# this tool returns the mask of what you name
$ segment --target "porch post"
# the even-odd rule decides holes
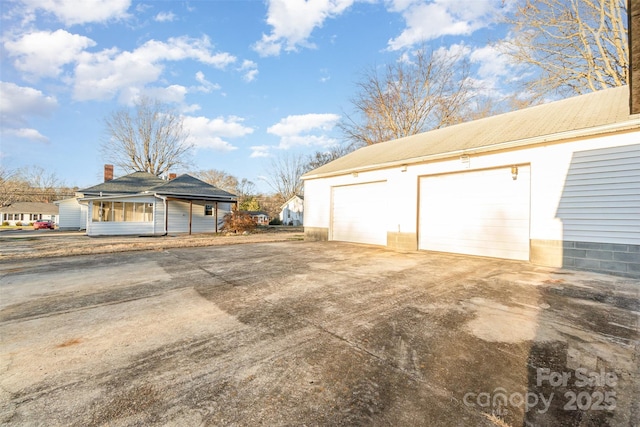
[[[168,211],[169,209],[169,200],[167,197],[165,200],[165,213],[164,211],[165,217],[165,234],[168,234],[169,213]]]
[[[189,212],[189,235],[193,234],[192,233],[192,207],[193,203],[190,199]]]
[[[214,212],[215,230],[216,235],[218,232],[218,204],[217,200],[214,204]]]

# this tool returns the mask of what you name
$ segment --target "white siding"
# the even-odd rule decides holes
[[[332,240],[379,245],[386,245],[387,241],[386,220],[384,214],[387,209],[377,209],[381,201],[386,200],[386,182],[375,182],[344,186],[340,186],[332,188],[332,224],[330,238]]]
[[[284,207],[280,213],[279,217],[283,224],[287,225],[291,222],[295,226],[303,225],[303,218],[304,204],[303,200],[298,197],[295,197],[288,202]]]
[[[58,226],[62,229],[77,230],[86,228],[86,216],[85,218],[85,222],[83,223],[82,207],[76,198],[72,198],[63,200],[56,203],[59,209],[59,215]]]
[[[606,148],[593,150],[577,151],[572,157],[558,209],[557,216],[562,219],[564,230],[564,240],[588,242],[632,244],[640,245],[640,144],[627,146]]]
[[[513,165],[530,164],[531,179],[530,188],[530,240],[556,242],[575,240],[610,243],[621,242],[638,245],[639,219],[639,196],[637,176],[640,165],[637,154],[640,131],[594,136],[580,140],[532,146],[483,154],[469,153],[469,162],[464,162],[457,156],[441,160],[408,165],[404,173],[402,166],[310,180],[305,180],[305,227],[329,229],[331,225],[331,188],[337,186],[387,180],[387,199],[379,199],[370,208],[374,215],[382,210],[386,211],[385,217],[378,224],[385,232],[402,233],[418,233],[418,184],[420,176],[479,170]],[[595,218],[580,218],[584,215],[592,216],[597,211],[597,227],[590,224],[588,234],[580,235],[579,224]],[[597,154],[599,160],[589,158],[589,154]],[[582,190],[590,186],[588,194]],[[589,174],[578,174],[579,169]]]
[[[169,213],[168,233],[185,233],[189,231],[189,202],[170,200],[168,209]],[[210,216],[204,216],[205,208],[204,201],[202,205],[193,203],[192,207],[191,228],[192,233],[215,232],[215,213]],[[230,203],[218,203],[218,230],[221,231],[224,215],[230,211]],[[207,204],[216,206],[214,202],[206,202]]]

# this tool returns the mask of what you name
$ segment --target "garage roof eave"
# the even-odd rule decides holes
[[[612,132],[620,132],[640,129],[640,116],[636,115],[627,121],[604,125],[596,127],[575,130],[511,141],[474,148],[455,150],[436,154],[403,159],[380,163],[369,164],[315,174],[306,174],[301,177],[302,180],[309,180],[369,171],[422,163],[450,158],[454,158],[463,155],[482,154],[505,149],[519,148],[529,146],[546,143],[558,142],[569,139],[590,136],[595,136]]]

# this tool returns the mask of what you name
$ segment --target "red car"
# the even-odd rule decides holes
[[[46,220],[38,220],[33,223],[34,230],[35,229],[54,229],[54,224],[52,221]]]

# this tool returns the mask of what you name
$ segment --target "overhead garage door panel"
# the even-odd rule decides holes
[[[331,240],[380,245],[386,245],[387,241],[386,222],[384,215],[385,209],[380,206],[386,199],[386,182],[378,182],[355,185],[332,187],[332,217]]]
[[[420,181],[419,249],[523,260],[529,260],[530,177],[530,168],[526,166],[519,166],[517,180],[512,180],[510,167],[497,169],[424,177]]]

